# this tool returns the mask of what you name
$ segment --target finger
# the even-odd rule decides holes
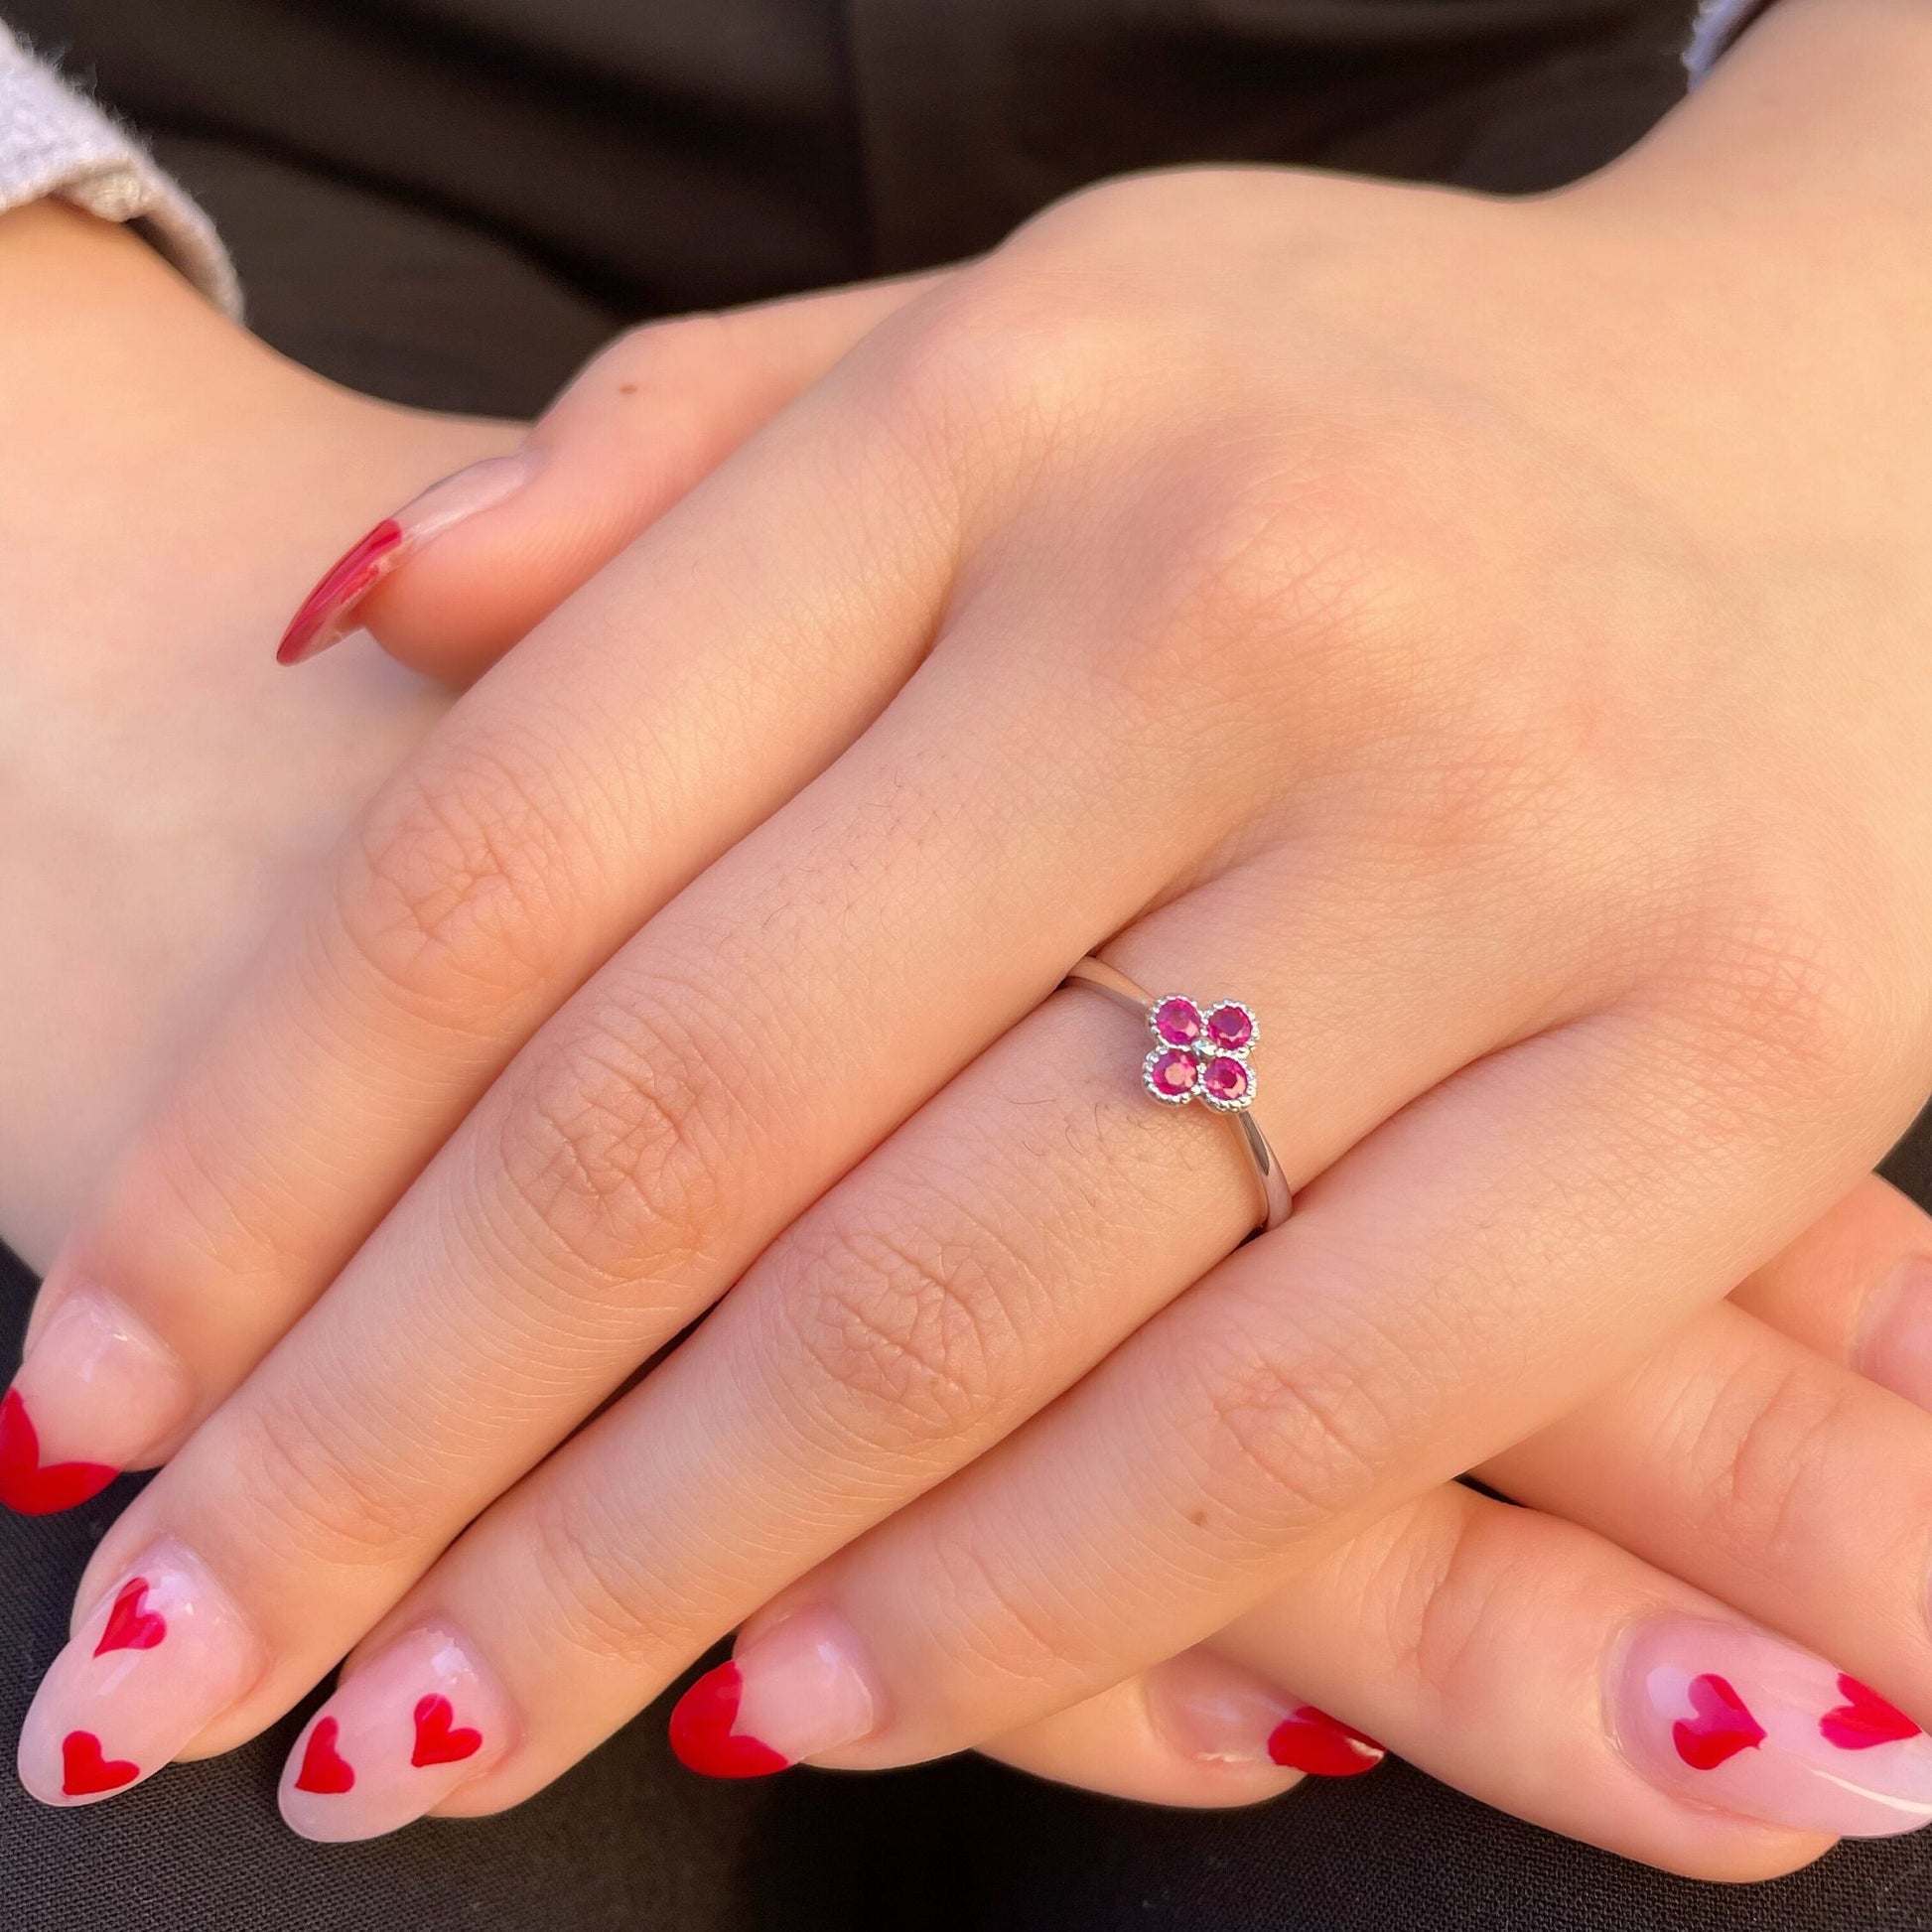
[[[1255,1219],[1254,1183],[1222,1122],[1149,1105],[1139,1079],[1147,1035],[1093,996],[1072,990],[1016,1028],[784,1236],[675,1357],[506,1498],[385,1622],[464,1631],[518,1711],[519,1750],[466,1801],[495,1807],[545,1783],[650,1696],[683,1662],[786,1581],[1034,1414],[1230,1246]],[[1415,899],[1392,892],[1364,908],[1352,866],[1314,840],[1285,876],[1232,874],[1140,922],[1131,947],[1153,958],[1238,947],[1260,904],[1296,908],[1276,926],[1281,954],[1247,990],[1281,1017],[1268,1033],[1270,1095],[1291,1173],[1309,1172],[1494,1038],[1502,1018],[1548,998],[1561,967],[1495,971],[1486,948],[1468,947],[1452,971]],[[909,905],[891,921],[908,956],[956,957],[960,946],[908,925]],[[718,1075],[718,1088],[758,1105],[758,1054]],[[1078,901],[1065,884],[1035,923],[1062,959],[1069,941],[1051,925]],[[930,902],[949,854],[928,836],[919,897]],[[1531,961],[1527,932],[1499,924],[1496,957]],[[1473,885],[1453,897],[1459,918],[1482,920],[1489,911]],[[516,1339],[521,1357],[541,1361],[552,1346],[539,1328]],[[164,1496],[202,1455],[201,1437],[162,1479]],[[891,1059],[890,1011],[874,1006],[877,1053]],[[1081,892],[1103,882],[1104,838],[1082,871]],[[745,1218],[742,1205],[700,1244],[712,1253]],[[972,806],[961,800],[944,820],[973,840]],[[945,996],[933,985],[917,995],[929,1023]],[[807,1015],[791,1031],[802,1041],[829,1033]],[[234,1502],[221,1499],[209,1528],[236,1524]],[[216,1453],[221,1466],[248,1460],[237,1441]],[[956,721],[964,698],[952,692],[937,714]],[[1130,851],[1122,893],[1148,853]],[[815,964],[793,946],[795,981]],[[380,1318],[399,1319],[389,1292]]]
[[[1259,1780],[1275,1755],[1301,1757],[1320,1776],[1373,1768],[1381,1746],[1500,1811],[1652,1865],[1710,1880],[1762,1880],[1812,1861],[1838,1834],[1878,1835],[1913,1829],[1932,1815],[1932,1740],[1903,1741],[1889,1763],[1830,1745],[1818,1722],[1840,1699],[1836,1666],[1744,1625],[1721,1605],[1577,1526],[1449,1484],[1402,1506],[1317,1562],[1206,1644],[1108,1693],[1070,1731],[1064,1718],[995,1742],[993,1752],[1024,1767],[1141,1796],[1139,1768],[1156,1765],[1171,1789],[1213,1796],[1231,1774]],[[1122,1751],[1129,1774],[1114,1781],[1108,1750]]]
[[[1243,1806],[1281,1797],[1308,1775],[1352,1775],[1374,1768],[1385,1752],[1267,1680],[1201,1646],[980,1748],[983,1754],[1036,1776],[1140,1803],[1203,1810]],[[1316,1737],[1331,1748],[1320,1751],[1314,1771],[1289,1762],[1292,1748]]]
[[[836,381],[823,386],[677,507],[460,702],[370,807],[180,1085],[165,1098],[48,1273],[29,1352],[38,1350],[55,1307],[78,1302],[72,1348],[34,1367],[33,1442],[0,1491],[18,1506],[58,1506],[118,1468],[160,1460],[332,1279],[522,1043],[618,945],[697,875],[839,756],[879,712],[924,651],[950,564],[924,541],[945,519],[917,508],[945,483],[898,427],[842,404]],[[897,786],[852,833],[865,850],[898,809]],[[879,532],[903,531],[902,556]]]
[[[1866,1303],[1889,1287],[1903,1257],[1928,1247],[1932,1221],[1888,1183],[1872,1176],[1735,1292],[1730,1307],[1697,1316],[1635,1382],[1591,1405],[1598,1422],[1582,1440],[1559,1426],[1555,1458],[1547,1436],[1483,1468],[1485,1479],[1509,1488],[1516,1468],[1522,1490],[1550,1509],[1618,1535],[1634,1520],[1649,1533],[1659,1513],[1674,1526],[1670,1539],[1650,1538],[1646,1551],[1662,1568],[1690,1576],[1738,1609],[1777,1622],[1791,1604],[1754,1587],[1768,1560],[1761,1549],[1742,1565],[1725,1559],[1741,1530],[1728,1520],[1703,1540],[1710,1517],[1734,1517],[1734,1451],[1744,1430],[1768,1440],[1778,1429],[1768,1410],[1798,1404],[1816,1416],[1835,1401],[1849,1401],[1856,1420],[1898,1419],[1888,1403],[1865,1404],[1841,1386],[1841,1373],[1773,1330],[1780,1314],[1820,1353],[1846,1359],[1864,1333]],[[1240,1804],[1269,1792],[1258,1750],[1270,1712],[1283,1721],[1299,1708],[1278,1689],[1267,1691],[1215,1654],[1210,1644],[984,1749],[1025,1769],[1127,1797],[1172,1804]],[[1829,1452],[1848,1464],[1848,1521],[1826,1525],[1858,1549],[1853,1575],[1836,1575],[1831,1550],[1808,1545],[1793,1560],[1842,1606],[1838,1618],[1801,1632],[1813,1643],[1874,1675],[1897,1671],[1900,1658],[1877,1656],[1861,1632],[1875,1607],[1864,1558],[1871,1527],[1908,1514],[1920,1499],[1897,1493],[1897,1472],[1923,1465],[1929,1445],[1911,1429],[1878,1437],[1875,1466],[1850,1467],[1855,1443],[1838,1438]],[[1217,1731],[1248,1739],[1246,1751],[1212,1749],[1205,1759],[1174,1750],[1173,1736],[1192,1728],[1211,1741]],[[1770,1448],[1753,1466],[1794,1485],[1817,1457],[1779,1458]],[[1803,1533],[1780,1502],[1764,1497],[1746,1513]],[[1910,1687],[1923,1647],[1910,1616],[1904,1687]],[[1627,1498],[1633,1474],[1637,1493],[1626,1508],[1601,1514],[1602,1501]],[[1275,1762],[1298,1735],[1326,1735],[1301,1727],[1284,1734]],[[1767,1403],[1736,1400],[1745,1389],[1776,1392]],[[1713,1464],[1730,1452],[1722,1483],[1713,1483]],[[1739,1304],[1755,1310],[1762,1326],[1737,1316]],[[1154,1725],[1150,1707],[1177,1718]],[[1231,1781],[1223,1772],[1231,1761],[1243,1775]]]
[[[1932,1217],[1884,1179],[1873,1174],[1797,1241],[1745,1281],[1731,1298],[1738,1306],[1818,1352],[1925,1409],[1932,1409]]]
[[[735,1279],[767,1242],[879,1137],[1044,993],[1096,935],[1120,924],[1157,880],[1195,863],[1235,810],[1178,747],[1150,734],[1140,769],[1108,752],[1122,794],[1110,805],[1081,768],[1117,732],[1095,709],[1077,733],[1056,725],[1057,759],[1000,728],[1014,708],[1052,719],[1058,706],[1023,704],[1023,671],[988,677],[983,656],[949,642],[846,757],[692,885],[575,996],[484,1098],[297,1332],[193,1439],[115,1528],[95,1580],[151,1542],[179,1542],[221,1580],[272,1666],[204,1742],[242,1737],[301,1694],[468,1520]],[[991,953],[979,943],[1016,902],[1040,908],[1014,943]],[[177,1710],[184,1744],[215,1712],[191,1685]],[[1171,828],[1129,841],[1104,821],[1109,809]],[[1028,656],[1043,685],[1069,671]]]
[[[1062,1400],[978,1463],[859,1541],[757,1617],[741,1639],[741,1662],[765,1630],[808,1608],[840,1620],[854,1676],[878,1685],[877,1720],[859,1740],[817,1753],[821,1761],[862,1767],[928,1756],[1007,1730],[1195,1642],[1240,1613],[1311,1549],[1397,1501],[1404,1485],[1444,1478],[1575,1404],[1632,1342],[1738,1273],[1726,1215],[1739,1196],[1804,1214],[1803,1175],[1781,1172],[1776,1152],[1718,1125],[1728,1091],[1668,1030],[1620,1013],[1547,1034],[1467,1069],[1380,1129],[1311,1187],[1295,1222],[1245,1248],[1144,1327]],[[1720,1157],[1675,1167],[1642,1151],[1683,1122],[1703,1122]]]
[[[1015,703],[1015,687],[939,653],[857,748],[650,923],[527,1051],[289,1341],[196,1437],[114,1529],[89,1588],[159,1539],[193,1549],[222,1577],[272,1666],[201,1740],[204,1748],[241,1737],[296,1696],[428,1562],[449,1536],[720,1290],[857,1156],[984,1039],[1187,854],[1096,835],[1094,796],[1067,767],[1079,743],[1060,727],[1058,763],[1014,747],[1013,765],[965,785],[945,808],[906,812],[904,773],[940,769],[954,741],[978,745],[977,707]],[[1253,1183],[1221,1122],[1150,1106],[1138,1082],[1146,1037],[1091,995],[1069,993],[949,1087],[918,1140],[897,1141],[735,1298],[713,1358],[676,1359],[579,1440],[582,1452],[519,1491],[557,1555],[536,1565],[515,1497],[462,1583],[438,1585],[446,1627],[519,1633],[490,1646],[528,1738],[515,1775],[543,1782],[715,1634],[788,1578],[1043,1402],[1254,1221]],[[1380,897],[1367,914],[1340,854],[1313,845],[1291,881],[1232,878],[1157,913],[1175,946],[1241,930],[1257,902],[1301,902],[1280,937],[1285,1119],[1308,1118],[1296,1159],[1313,1166],[1488,1041],[1534,976],[1498,973],[1470,947],[1455,999],[1412,897]],[[925,1384],[865,1374],[867,1319],[890,1351],[906,1275],[891,1259],[907,1223],[987,1260],[986,1342],[1001,1295],[1032,1298],[969,1418],[947,1408],[943,1362]],[[1153,739],[1123,807],[1138,818],[1171,791],[1204,792],[1185,749]],[[649,1642],[622,1647],[597,1579],[641,1566],[659,1587],[632,1611]],[[1015,901],[1040,907],[1012,947],[960,985],[943,975]],[[1191,1162],[1218,1178],[1178,1211],[1155,1186]],[[792,1295],[817,1242],[832,1261],[815,1304]],[[1129,1113],[1123,1160],[1093,1126],[1096,1104]],[[191,1686],[178,1714],[183,1744],[214,1713]],[[1052,1286],[1098,1267],[1114,1279],[1051,1307]],[[542,1601],[582,1584],[576,1616],[547,1629]],[[1038,1226],[1052,1237],[1015,1279],[1011,1260]],[[1346,1046],[1374,1018],[1386,1044],[1370,1057]],[[717,1391],[755,1391],[747,1414],[721,1414]],[[847,1015],[863,1012],[868,1054],[855,1062]],[[1347,1098],[1302,1109],[1293,1081]],[[1081,786],[1077,820],[1054,805],[1059,784]],[[1092,839],[1086,864],[1072,868],[1061,839]],[[1054,833],[1015,838],[1008,817]],[[989,1212],[1006,1200],[1010,1248]],[[677,1131],[652,1138],[670,1100]]]
[[[1632,1373],[1548,1429],[1482,1465],[1482,1478],[1511,1496],[1583,1523],[1802,1643],[1825,1650],[1897,1703],[1932,1714],[1932,1611],[1928,1611],[1928,1534],[1932,1518],[1932,1417],[1730,1306],[1709,1311]]]
[[[600,352],[532,427],[519,449],[447,478],[377,523],[326,571],[292,619],[277,652],[282,663],[301,663],[362,626],[393,656],[430,675],[453,682],[472,681],[771,417],[813,383],[883,318],[931,284],[930,276],[896,279],[734,311],[687,317],[634,330]]]

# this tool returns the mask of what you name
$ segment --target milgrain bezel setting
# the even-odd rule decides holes
[[[1197,1099],[1212,1111],[1225,1114],[1246,1113],[1252,1106],[1259,1081],[1249,1058],[1260,1039],[1260,1024],[1253,1010],[1242,1001],[1224,1000],[1205,1006],[1186,995],[1165,994],[1148,1003],[1147,1025],[1157,1043],[1144,1059],[1142,1073],[1144,1087],[1155,1100],[1169,1107],[1184,1106]],[[1232,1098],[1209,1092],[1205,1077],[1210,1066],[1223,1060],[1239,1067],[1244,1080],[1241,1092]],[[1161,1014],[1173,1006],[1185,1006],[1200,1026],[1196,1037],[1185,1041],[1173,1038],[1162,1029]],[[1186,1089],[1176,1092],[1159,1083],[1156,1073],[1175,1054],[1185,1054],[1193,1063],[1193,1078]],[[1238,1047],[1222,1044],[1214,1038],[1214,1020],[1225,1014],[1239,1014],[1246,1023],[1246,1036]]]

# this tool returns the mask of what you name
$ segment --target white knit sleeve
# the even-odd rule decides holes
[[[1685,64],[1694,86],[1706,77],[1715,64],[1751,22],[1771,4],[1771,0],[1703,0],[1685,56]]]
[[[156,166],[136,140],[100,108],[36,60],[0,24],[0,210],[56,195],[99,217],[138,224],[142,233],[228,314],[239,315],[240,297],[233,267],[210,222],[183,190]]]

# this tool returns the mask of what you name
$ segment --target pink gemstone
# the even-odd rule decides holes
[[[1206,1029],[1212,1043],[1226,1051],[1237,1052],[1246,1048],[1253,1039],[1255,1031],[1253,1018],[1245,1008],[1235,1003],[1225,1003],[1213,1009],[1206,1018]]]
[[[1248,1096],[1251,1077],[1248,1067],[1240,1060],[1228,1057],[1216,1057],[1208,1062],[1201,1076],[1203,1088],[1209,1097],[1224,1104],[1238,1103]]]
[[[1201,1038],[1205,1025],[1200,1010],[1193,1002],[1182,997],[1173,997],[1163,1001],[1155,1010],[1154,1023],[1156,1035],[1167,1044],[1174,1046],[1188,1046]]]
[[[1198,1075],[1196,1063],[1191,1054],[1183,1049],[1171,1048],[1156,1053],[1149,1062],[1148,1076],[1156,1091],[1177,1099],[1193,1092]]]

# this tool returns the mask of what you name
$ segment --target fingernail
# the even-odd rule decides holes
[[[690,1686],[673,1711],[668,1728],[673,1751],[687,1768],[717,1778],[743,1778],[766,1775],[868,1735],[876,1726],[876,1700],[858,1639],[843,1619],[827,1609],[803,1610],[771,1628]]]
[[[1325,1777],[1350,1777],[1373,1769],[1387,1755],[1384,1747],[1321,1711],[1285,1694],[1265,1680],[1209,1652],[1192,1650],[1174,1657],[1148,1674],[1147,1689],[1150,1716],[1157,1731],[1181,1755],[1206,1763],[1273,1765]]]
[[[540,459],[528,450],[476,463],[435,484],[368,531],[338,560],[312,590],[291,621],[275,653],[280,664],[296,664],[320,653],[356,628],[354,612],[374,588],[411,554],[457,524],[499,503],[529,481]]]
[[[453,1791],[498,1762],[513,1742],[510,1706],[465,1642],[444,1625],[410,1631],[345,1678],[299,1737],[284,1769],[279,1796],[282,1817],[303,1838],[324,1842],[359,1841],[391,1832],[425,1815]]]
[[[180,1429],[193,1401],[188,1377],[177,1357],[119,1300],[91,1283],[72,1287],[33,1330],[22,1366],[0,1404],[0,1501],[21,1514],[47,1514],[72,1506],[98,1493],[123,1468],[138,1465]]]
[[[1932,1260],[1913,1256],[1898,1263],[1885,1285],[1874,1296],[1854,1354],[1854,1366],[1868,1379],[1896,1392],[1923,1408],[1932,1411]]]
[[[30,1794],[47,1805],[86,1804],[135,1784],[159,1769],[255,1682],[264,1662],[262,1648],[231,1600],[187,1547],[168,1539],[155,1545],[106,1591],[45,1675],[24,1723],[18,1746],[18,1776]]]
[[[1671,1619],[1641,1625],[1626,1637],[1611,1665],[1608,1718],[1612,1734],[1623,1754],[1643,1776],[1671,1793],[1772,1824],[1833,1836],[1881,1837],[1912,1831],[1932,1820],[1932,1738],[1876,1693],[1824,1660],[1760,1632],[1722,1623]]]

